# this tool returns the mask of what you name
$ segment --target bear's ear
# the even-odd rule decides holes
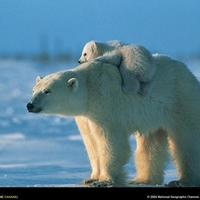
[[[70,78],[72,79],[69,79],[67,83],[68,85],[69,90],[73,92],[76,92],[77,88],[78,90],[79,83],[78,79],[74,78]]]
[[[40,76],[37,76],[36,79],[36,84],[40,82],[42,79]]]

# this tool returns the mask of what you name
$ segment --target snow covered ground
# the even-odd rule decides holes
[[[43,76],[56,71],[74,67],[78,65],[76,62],[67,63],[56,63],[48,64],[29,61],[0,60],[0,161],[0,187],[72,187],[79,183],[85,178],[89,177],[91,171],[85,148],[73,118],[64,118],[52,116],[39,115],[28,113],[26,106],[32,95],[32,88],[35,84],[35,80],[38,75]],[[177,179],[176,171],[172,163],[169,163],[166,169],[165,182]],[[188,60],[187,63],[196,76],[200,79],[200,62],[191,60]],[[127,171],[130,179],[134,177],[135,171],[133,156],[130,161],[126,166]],[[132,136],[131,140],[133,151],[135,148],[135,141]]]

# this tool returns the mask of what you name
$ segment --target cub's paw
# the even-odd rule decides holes
[[[140,85],[136,83],[137,84],[122,84],[122,91],[127,94],[135,94],[139,91],[140,87]]]
[[[80,183],[84,185],[89,185],[97,181],[98,181],[98,179],[88,178],[85,179]]]
[[[138,92],[139,93],[144,96],[149,94],[151,92],[152,88],[152,83],[148,82],[141,82],[140,85],[141,83],[140,88]]]

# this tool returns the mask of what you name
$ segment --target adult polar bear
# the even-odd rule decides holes
[[[137,175],[131,183],[158,184],[162,184],[163,180],[165,164],[168,158],[168,145],[178,172],[179,180],[170,182],[169,186],[200,186],[200,122],[200,86],[197,80],[182,62],[173,60],[166,56],[160,55],[154,55],[157,67],[154,81],[154,85],[150,94],[143,96],[137,93],[128,95],[122,92],[121,85],[121,78],[118,68],[113,65],[94,61],[85,63],[73,69],[55,73],[47,76],[42,79],[37,77],[37,82],[34,88],[33,97],[27,105],[29,112],[37,113],[63,115],[64,116],[74,116],[84,141],[88,154],[92,169],[92,173],[90,178],[84,180],[83,183],[98,187],[115,186],[120,186],[124,185],[126,181],[124,167],[128,160],[131,153],[129,141],[129,137],[132,133],[136,133],[137,147],[135,153],[135,163]]]

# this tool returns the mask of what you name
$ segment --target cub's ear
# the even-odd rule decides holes
[[[92,52],[96,52],[95,51],[97,48],[98,43],[94,41],[91,41],[91,46]]]
[[[78,79],[74,78],[70,78],[72,79],[69,79],[67,83],[68,85],[69,90],[73,92],[76,92],[77,88],[78,90],[79,83]]]
[[[36,83],[39,83],[42,79],[42,77],[38,76],[36,78]]]

